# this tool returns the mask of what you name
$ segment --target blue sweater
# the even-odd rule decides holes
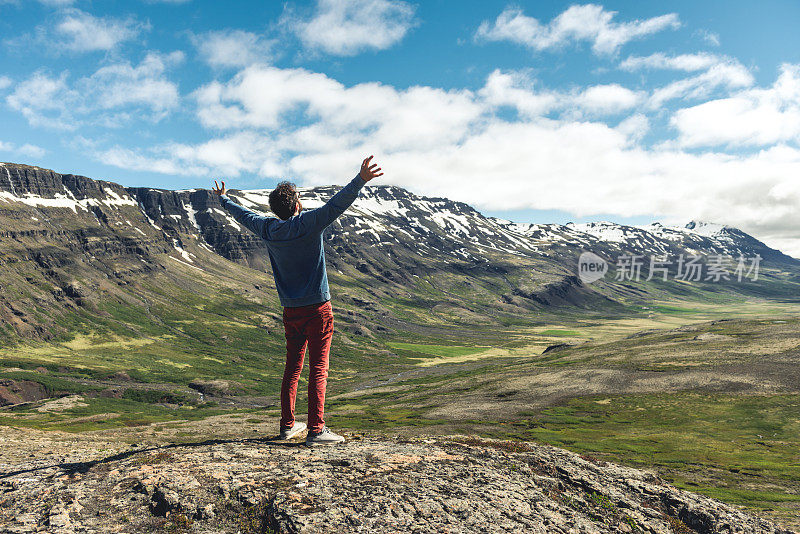
[[[224,195],[219,196],[222,206],[241,224],[265,240],[280,301],[284,307],[297,307],[315,304],[330,300],[323,243],[323,231],[351,205],[366,182],[357,174],[353,180],[338,192],[323,207],[303,212],[286,220],[260,215],[237,204]]]

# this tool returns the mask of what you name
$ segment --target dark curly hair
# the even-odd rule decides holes
[[[283,220],[289,219],[294,213],[298,196],[295,184],[287,181],[283,181],[278,184],[269,196],[269,204],[273,213]]]

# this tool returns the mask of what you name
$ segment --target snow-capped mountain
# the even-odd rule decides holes
[[[799,269],[800,263],[735,228],[694,222],[680,228],[655,224],[639,227],[607,223],[569,224],[523,224],[486,217],[468,205],[447,199],[418,196],[396,186],[366,186],[352,207],[326,231],[326,248],[331,284],[360,304],[369,298],[377,311],[402,295],[404,306],[446,310],[479,322],[500,313],[519,314],[548,305],[609,306],[609,298],[620,296],[599,286],[585,287],[576,276],[577,257],[585,250],[609,259],[620,254],[758,255],[781,269]],[[22,165],[0,163],[0,265],[6,285],[17,289],[0,294],[0,316],[17,329],[38,328],[24,309],[66,301],[78,306],[102,294],[106,279],[117,280],[117,292],[157,272],[172,272],[187,287],[197,283],[191,277],[222,267],[229,260],[262,271],[270,271],[265,242],[244,228],[221,208],[218,198],[207,189],[177,191],[134,187]],[[268,190],[230,191],[230,197],[249,208],[269,215]],[[318,207],[334,194],[338,187],[303,188],[300,195],[306,210]]]
[[[494,219],[507,230],[527,236],[540,249],[548,246],[552,248],[573,248],[614,255],[625,254],[651,256],[691,255],[705,257],[721,255],[731,257],[752,257],[757,254],[766,259],[777,262],[797,263],[797,260],[769,247],[757,239],[734,227],[699,221],[692,221],[683,226],[667,226],[657,222],[640,226],[623,225],[611,222],[569,223],[565,225],[553,224],[535,224],[517,223]]]
[[[630,226],[607,222],[552,224],[517,223],[484,216],[468,205],[443,198],[420,197],[398,187],[378,185],[365,187],[351,208],[331,227],[328,238],[331,243],[357,241],[362,247],[413,246],[420,255],[438,254],[468,260],[483,261],[487,252],[533,257],[546,256],[548,252],[565,250],[642,254],[751,255],[758,253],[767,260],[792,263],[797,262],[738,229],[723,225],[694,221],[682,226],[666,226],[657,222],[643,226]],[[102,218],[122,208],[136,207],[150,228],[166,233],[171,242],[187,234],[199,235],[206,244],[235,260],[242,256],[254,261],[251,248],[264,248],[222,208],[215,197],[206,189],[172,191],[149,188],[125,188],[112,182],[103,182],[20,165],[0,164],[0,204],[20,203],[38,210],[62,209],[89,214],[102,225]],[[230,196],[247,208],[269,215],[268,198],[270,190],[234,191]],[[337,187],[300,188],[301,199],[306,210],[319,207],[336,192]],[[115,222],[142,235],[129,218]],[[231,240],[239,243],[238,251],[233,251]]]

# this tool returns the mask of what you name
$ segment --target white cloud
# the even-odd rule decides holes
[[[43,156],[46,152],[46,150],[38,146],[26,143],[17,148],[17,152],[21,154],[33,157],[39,157]]]
[[[272,55],[271,49],[275,43],[265,39],[253,33],[240,30],[221,30],[193,36],[192,40],[201,56],[211,67],[242,67],[261,62],[268,62]]]
[[[199,117],[205,126],[219,129],[249,127],[274,128],[279,127],[281,116],[285,113],[312,100],[320,106],[335,107],[341,99],[339,95],[345,87],[323,74],[313,73],[303,69],[283,69],[256,65],[237,74],[229,84],[213,82],[199,89],[195,94],[199,104]]]
[[[103,124],[107,126],[116,126],[131,119],[134,112],[136,116],[157,122],[178,105],[179,95],[177,86],[165,77],[167,68],[182,61],[183,55],[180,51],[165,55],[150,52],[137,67],[127,62],[115,63],[102,67],[90,76],[79,79],[72,84],[68,84],[68,73],[64,72],[56,77],[39,70],[26,80],[18,84],[6,100],[7,104],[24,115],[31,125],[64,130],[74,130],[85,123]]]
[[[700,30],[699,33],[705,42],[713,46],[720,46],[721,43],[719,34],[705,30]]]
[[[95,157],[100,161],[109,165],[132,170],[145,170],[149,172],[155,172],[172,175],[190,175],[205,174],[207,170],[197,166],[187,166],[173,157],[168,157],[146,156],[137,151],[119,147],[115,147],[104,151],[99,151],[95,153]]]
[[[514,108],[523,116],[528,117],[542,116],[560,107],[560,95],[553,91],[542,91],[534,88],[535,82],[530,76],[520,72],[504,72],[497,69],[488,76],[485,86],[478,92],[486,103],[493,108],[507,106]]]
[[[727,145],[736,146],[766,146],[782,143],[800,143],[800,66],[785,64],[773,86],[765,89],[757,88],[743,91],[726,98],[709,101],[696,106],[679,110],[674,115],[670,123],[679,131],[679,144],[690,147]]]
[[[685,54],[674,56],[668,56],[662,53],[656,53],[649,56],[630,56],[619,64],[620,68],[624,70],[634,71],[646,68],[651,69],[663,69],[689,71],[693,71],[706,70],[715,65],[733,62],[730,58],[707,53]]]
[[[713,92],[720,89],[729,90],[752,86],[755,80],[749,70],[735,60],[731,60],[714,64],[704,72],[692,77],[678,80],[653,91],[649,103],[652,109],[660,108],[667,101],[676,99],[699,98],[709,97]]]
[[[38,146],[26,143],[20,146],[13,143],[11,143],[0,141],[0,152],[7,152],[32,157],[42,157],[46,152],[44,149]]]
[[[11,79],[5,76],[0,76],[0,90],[8,88],[12,83]]]
[[[415,8],[408,3],[398,0],[318,0],[316,11],[312,19],[301,21],[290,21],[289,25],[307,48],[314,50],[320,50],[333,55],[350,56],[366,50],[381,50],[386,49],[400,41],[415,24],[414,17]]]
[[[14,92],[6,98],[7,104],[13,109],[22,113],[31,125],[71,130],[77,127],[71,123],[68,111],[69,104],[80,96],[68,87],[66,81],[67,76],[64,72],[58,78],[54,78],[40,70],[16,86]]]
[[[628,117],[619,123],[619,125],[615,129],[627,137],[631,142],[637,142],[643,138],[650,130],[650,121],[644,114],[638,113]]]
[[[263,128],[268,130],[283,129],[283,120],[287,114],[301,111],[313,120],[323,122],[331,135],[348,137],[356,133],[367,133],[373,139],[393,149],[425,146],[446,139],[457,141],[469,123],[477,119],[483,110],[470,91],[449,91],[428,87],[412,87],[402,91],[376,83],[364,83],[349,88],[323,74],[313,73],[303,69],[283,69],[261,66],[247,69],[236,75],[229,84],[212,83],[200,89],[196,94],[199,105],[199,117],[205,126],[218,129]]]
[[[751,86],[755,81],[750,71],[734,58],[706,53],[688,54],[669,56],[662,53],[656,53],[648,56],[630,56],[619,64],[620,69],[631,71],[654,69],[694,72],[703,71],[690,77],[677,80],[652,91],[648,106],[656,110],[669,100],[691,98],[695,99],[708,97],[718,90],[734,90]]]
[[[76,52],[86,52],[111,50],[123,42],[134,39],[146,26],[137,22],[134,18],[118,19],[107,17],[97,17],[77,9],[68,9],[63,14],[61,18],[51,30],[56,35],[52,39],[57,39],[58,46]]]
[[[675,29],[680,26],[678,16],[674,13],[632,22],[613,22],[616,12],[606,10],[600,5],[572,5],[546,25],[535,18],[527,16],[519,8],[506,8],[494,22],[486,21],[482,22],[475,35],[476,39],[491,41],[508,41],[523,45],[537,51],[559,47],[574,41],[586,41],[592,43],[592,50],[599,55],[615,54],[621,46],[632,40],[656,33],[669,28]]]
[[[160,118],[168,111],[176,107],[180,98],[177,85],[164,77],[166,69],[183,61],[184,57],[182,52],[177,51],[167,55],[152,53],[148,54],[137,67],[127,62],[117,63],[100,68],[91,77],[81,80],[80,84],[90,96],[88,106],[93,104],[102,109],[112,109],[130,106],[140,106],[149,109],[156,115],[156,119]]]
[[[485,103],[494,108],[507,107],[515,108],[521,116],[530,117],[543,116],[555,111],[567,113],[570,117],[577,118],[586,115],[613,115],[634,107],[644,99],[642,93],[630,90],[617,84],[610,84],[590,86],[580,91],[574,90],[567,92],[534,89],[535,83],[526,73],[516,71],[506,72],[495,70],[489,76],[484,86],[479,92]]]
[[[232,135],[215,139],[196,145],[175,144],[167,147],[170,153],[179,160],[190,164],[194,164],[213,169],[221,173],[237,175],[244,171],[252,169],[259,174],[264,175],[279,173],[282,167],[282,156],[273,138],[269,136],[252,132],[239,132]]]
[[[575,104],[591,114],[597,114],[601,115],[610,114],[615,114],[635,107],[642,99],[642,95],[617,84],[608,84],[606,85],[598,85],[589,87],[576,96],[574,100]]]

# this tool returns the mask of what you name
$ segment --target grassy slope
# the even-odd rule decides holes
[[[561,308],[524,315],[485,316],[491,308],[492,281],[482,281],[480,291],[459,287],[457,279],[420,280],[408,293],[380,303],[400,322],[396,330],[379,333],[374,337],[355,335],[350,327],[364,320],[351,318],[346,312],[360,310],[348,298],[370,299],[369,289],[346,275],[330,273],[336,295],[337,330],[332,357],[330,423],[343,427],[394,431],[417,428],[474,431],[487,436],[540,440],[620,462],[657,468],[679,484],[734,502],[786,511],[796,510],[797,481],[797,420],[792,409],[798,401],[793,393],[760,391],[754,394],[675,387],[643,393],[608,391],[597,393],[575,391],[543,398],[519,394],[542,385],[510,382],[548,370],[567,371],[591,384],[581,370],[664,371],[741,362],[749,357],[739,350],[708,363],[707,351],[687,351],[684,345],[697,332],[622,339],[636,331],[662,329],[719,318],[798,314],[797,304],[775,302],[776,295],[788,294],[786,285],[768,276],[764,288],[749,291],[772,299],[746,301],[717,287],[690,285],[680,288],[685,300],[675,300],[674,289],[651,283],[630,284],[665,299],[659,303],[624,296],[627,306],[610,311]],[[105,297],[88,306],[52,316],[67,333],[47,342],[12,342],[8,335],[0,348],[3,377],[38,381],[52,391],[82,395],[72,407],[40,413],[38,404],[0,412],[0,424],[72,431],[138,426],[156,422],[200,419],[232,411],[265,411],[205,402],[186,387],[192,379],[225,379],[233,383],[233,392],[254,397],[252,405],[274,405],[283,363],[283,338],[278,305],[268,276],[213,256],[202,258],[202,270],[162,257],[167,268],[119,291],[109,288]],[[475,301],[476,316],[465,318],[456,309],[442,304],[468,292]],[[548,344],[588,342],[582,347],[540,355]],[[110,386],[129,389],[123,398],[105,398],[97,394]],[[450,409],[464,396],[475,404],[465,412]],[[136,382],[121,385],[113,376],[124,371]],[[762,328],[755,322],[733,337],[738,341],[748,338],[747,329]],[[725,325],[706,328],[717,335],[732,335]],[[598,289],[619,299],[610,285]],[[41,365],[49,371],[46,375],[32,370]],[[777,346],[772,339],[762,339],[764,346]],[[202,253],[190,243],[186,250]]]

